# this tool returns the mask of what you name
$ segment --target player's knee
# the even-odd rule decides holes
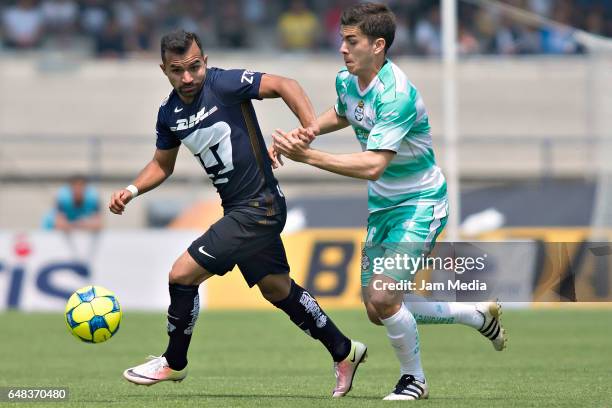
[[[384,318],[388,317],[392,315],[397,311],[398,307],[395,297],[383,291],[378,291],[370,295],[369,301],[371,305],[371,309],[375,312],[378,319]]]
[[[368,318],[370,322],[376,325],[382,325],[382,322],[381,322],[377,312],[373,305],[369,303],[366,303],[365,305]]]
[[[287,273],[282,275],[268,275],[265,277],[257,284],[260,291],[265,299],[272,303],[285,299],[289,295],[291,288],[291,281]]]
[[[192,285],[194,278],[186,269],[181,267],[180,260],[177,260],[173,265],[169,274],[169,283],[171,284]]]
[[[276,290],[268,290],[260,288],[261,293],[264,298],[269,302],[272,303],[277,302],[283,299],[282,295]]]

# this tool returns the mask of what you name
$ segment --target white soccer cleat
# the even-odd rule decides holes
[[[357,341],[351,341],[351,349],[348,356],[343,361],[334,363],[335,374],[336,378],[336,385],[332,395],[335,398],[343,397],[351,390],[354,377],[357,369],[359,365],[367,360],[367,348],[364,344]]]
[[[151,385],[163,381],[168,381],[181,382],[187,375],[187,367],[179,371],[174,370],[170,368],[166,359],[164,356],[150,356],[146,360],[150,360],[140,365],[127,369],[122,373],[125,379],[135,384],[142,385]]]
[[[394,391],[388,395],[382,400],[412,400],[427,399],[429,395],[429,392],[427,384],[416,379],[411,375],[404,374],[401,377],[395,387]]]
[[[501,305],[497,302],[484,302],[476,304],[476,310],[484,317],[484,322],[482,326],[478,331],[492,342],[493,347],[498,351],[501,351],[506,348],[507,340],[506,330],[502,326],[500,321],[501,309]]]

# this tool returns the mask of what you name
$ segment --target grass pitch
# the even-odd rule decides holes
[[[196,326],[189,357],[190,375],[180,384],[164,383],[149,387],[135,386],[122,379],[121,374],[126,367],[141,363],[148,354],[159,354],[166,348],[165,314],[126,313],[116,336],[104,344],[82,344],[67,332],[61,314],[0,313],[0,387],[69,387],[70,400],[60,403],[25,403],[9,404],[20,407],[33,406],[82,406],[263,407],[328,407],[356,407],[397,405],[380,401],[392,388],[398,378],[398,367],[383,329],[369,324],[362,311],[331,311],[330,315],[347,335],[364,341],[369,346],[369,360],[359,370],[351,393],[341,400],[332,400],[330,396],[334,381],[331,359],[319,343],[307,337],[280,312],[221,312],[203,311]],[[495,352],[489,342],[473,329],[456,325],[420,326],[422,357],[430,388],[430,399],[415,404],[430,407],[541,407],[612,406],[612,310],[538,310],[520,311],[506,310],[502,320],[509,333],[509,348],[503,352]]]

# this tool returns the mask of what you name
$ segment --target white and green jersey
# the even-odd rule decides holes
[[[336,91],[338,96],[335,108],[337,114],[346,118],[352,126],[363,150],[388,150],[397,153],[379,179],[368,183],[368,206],[371,213],[376,211],[408,205],[430,205],[446,200],[446,181],[435,161],[427,112],[419,92],[408,80],[403,72],[390,60],[386,60],[384,65],[366,89],[360,90],[357,77],[351,74],[344,67],[336,76]]]

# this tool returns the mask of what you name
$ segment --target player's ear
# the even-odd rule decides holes
[[[206,65],[207,65],[208,55],[204,54],[206,55],[203,55],[203,64]]]
[[[377,38],[374,42],[374,53],[377,54],[381,53],[382,51],[384,54],[385,45],[386,47],[386,42],[384,38]]]
[[[165,70],[165,64],[163,63],[162,62],[159,66],[163,73],[166,75]]]

